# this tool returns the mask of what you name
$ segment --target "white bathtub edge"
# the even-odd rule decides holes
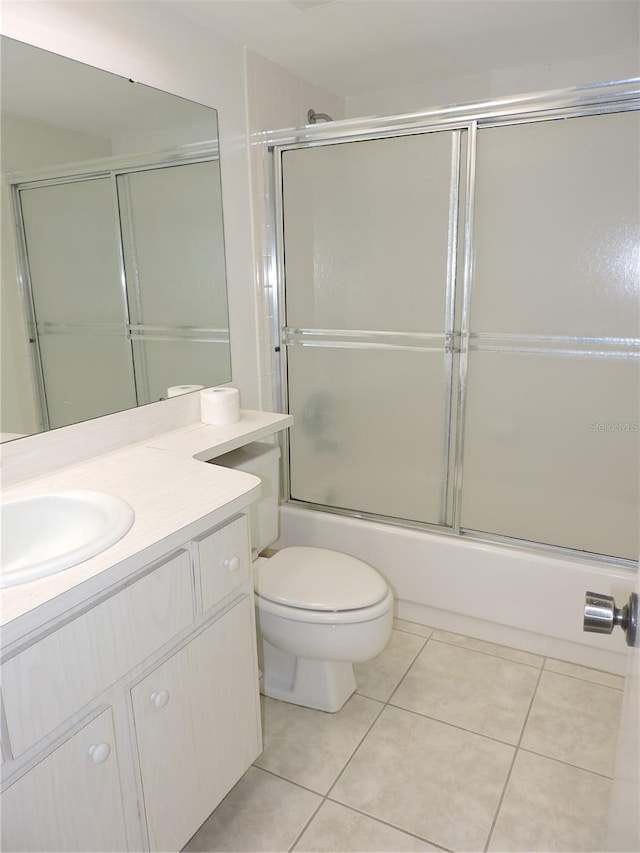
[[[282,505],[280,515],[280,538],[275,546],[306,545],[340,550],[367,561],[383,574],[396,593],[398,617],[433,627],[464,634],[541,655],[620,674],[625,672],[626,648],[623,632],[617,629],[612,636],[587,634],[581,630],[585,591],[590,590],[614,596],[620,606],[633,589],[634,574],[618,567],[602,565],[439,534],[395,527],[291,506]]]

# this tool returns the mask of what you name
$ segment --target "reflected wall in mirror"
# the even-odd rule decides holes
[[[0,430],[4,439],[73,423],[165,398],[174,386],[195,385],[207,387],[230,381],[231,373],[217,122],[217,111],[2,36],[1,42],[2,302],[2,360]]]

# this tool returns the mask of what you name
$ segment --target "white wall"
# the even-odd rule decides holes
[[[40,428],[35,400],[35,392],[32,380],[31,349],[29,345],[18,279],[9,186],[5,177],[7,173],[33,170],[72,160],[85,160],[108,156],[112,153],[109,140],[70,131],[18,116],[4,114],[1,127],[2,227],[0,242],[2,249],[2,260],[0,290],[2,306],[0,408],[0,433],[31,434]]]
[[[595,56],[579,60],[567,60],[541,65],[496,69],[487,74],[432,81],[409,87],[381,90],[364,95],[347,98],[347,117],[351,118],[367,116],[410,113],[433,107],[576,86],[600,82],[626,79],[640,75],[640,54],[636,51],[622,51],[615,54]]]
[[[26,2],[7,0],[3,2],[1,31],[5,35],[156,87],[218,109],[222,166],[222,174],[230,316],[231,320],[233,380],[241,390],[243,407],[256,408],[259,402],[257,330],[254,300],[252,242],[245,95],[244,53],[241,47],[215,36],[180,18],[159,3],[139,2],[80,2],[56,0]]]

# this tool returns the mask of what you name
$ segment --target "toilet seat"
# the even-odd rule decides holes
[[[377,604],[366,607],[342,611],[326,611],[314,610],[280,604],[263,597],[257,592],[255,596],[256,605],[261,612],[299,623],[340,626],[372,621],[382,616],[393,607],[393,594],[388,588],[385,597]]]
[[[307,547],[288,547],[261,563],[254,578],[255,592],[267,609],[269,604],[277,605],[281,610],[292,609],[312,612],[313,618],[307,621],[322,621],[316,618],[323,613],[334,619],[336,615],[371,608],[385,600],[390,592],[386,582],[376,570],[362,561],[346,554],[326,549]]]

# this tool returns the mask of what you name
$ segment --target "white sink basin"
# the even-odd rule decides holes
[[[102,552],[123,537],[133,523],[135,512],[125,501],[107,494],[91,491],[63,491],[6,501],[0,508],[1,537],[0,587],[24,583],[66,569]]]

